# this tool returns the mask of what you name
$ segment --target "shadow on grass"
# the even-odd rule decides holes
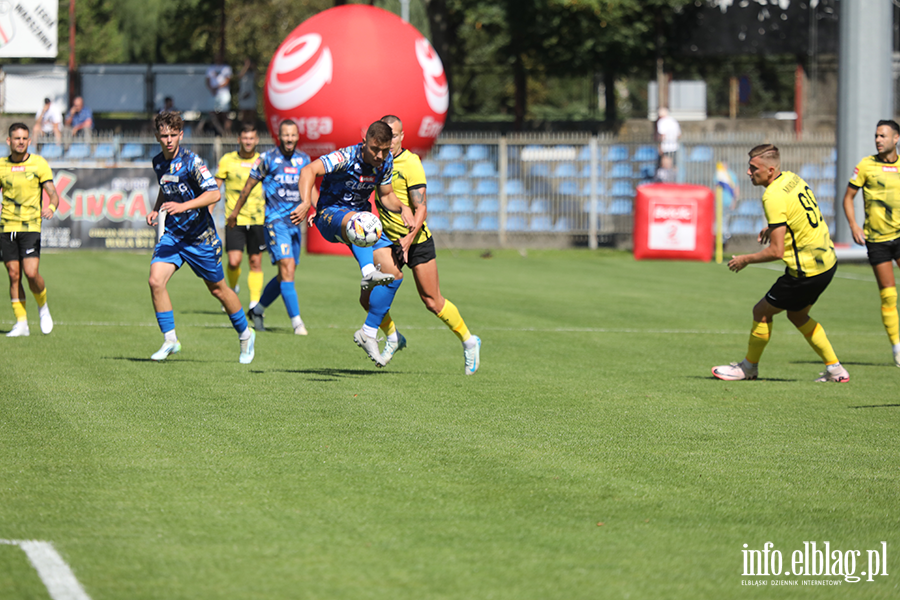
[[[313,376],[308,378],[309,381],[324,382],[333,382],[346,378],[370,376],[390,375],[395,374],[388,371],[378,370],[344,369],[338,368],[319,368],[315,369],[290,369],[258,370],[254,369],[249,372],[256,374],[262,374],[283,373],[305,375]]]
[[[159,363],[169,363],[192,362],[209,362],[207,361],[201,361],[194,359],[185,358],[179,357],[171,360],[155,361],[149,358],[144,358],[120,356],[105,356],[107,357],[100,357],[105,360],[118,360],[132,362]]]
[[[179,310],[178,313],[184,314],[207,315],[215,315],[224,316],[225,314],[220,308],[213,310],[214,309],[206,310]]]
[[[874,363],[870,362],[844,361],[841,361],[841,364],[847,366],[872,366],[876,367],[885,366],[890,366],[896,368],[893,364],[885,362]],[[790,361],[789,364],[804,365],[802,364],[817,365],[823,368],[823,363],[820,361],[810,360],[808,361]]]
[[[711,375],[707,376],[694,375],[687,378],[716,381],[721,381],[725,384],[732,383],[738,383],[742,380],[733,381],[720,380]],[[763,382],[797,382],[800,380],[765,377],[760,377],[754,381]],[[748,383],[744,384],[741,385],[753,385]]]
[[[855,409],[876,408],[900,408],[900,404],[884,404],[880,405],[870,405],[850,406],[849,408]]]

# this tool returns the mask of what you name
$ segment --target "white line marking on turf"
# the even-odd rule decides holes
[[[69,567],[49,542],[30,540],[23,541],[7,540],[0,539],[0,544],[17,545],[23,550],[44,584],[52,600],[91,600],[77,580]]]
[[[851,280],[871,282],[875,282],[874,275],[868,275],[846,274],[839,271],[833,276],[836,278]],[[755,268],[775,271],[784,272],[784,267],[779,267],[774,265],[754,264],[749,266]]]

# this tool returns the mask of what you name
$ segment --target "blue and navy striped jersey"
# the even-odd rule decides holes
[[[167,160],[162,152],[153,158],[152,165],[158,179],[165,201],[184,203],[196,198],[208,191],[218,191],[218,187],[214,178],[201,158],[191,151],[184,148],[180,148],[172,160]],[[211,231],[215,233],[214,223],[207,206],[175,215],[166,215],[165,232],[186,239],[202,239]]]
[[[265,222],[269,223],[289,219],[289,214],[300,204],[300,198],[298,185],[300,170],[310,162],[309,156],[301,151],[294,151],[290,159],[286,158],[279,148],[275,148],[260,155],[250,171],[250,177],[260,181],[263,187],[266,206],[265,215]]]
[[[319,158],[324,163],[326,172],[320,190],[318,208],[323,209],[330,206],[338,206],[367,211],[371,209],[369,198],[375,188],[384,185],[390,185],[392,180],[393,158],[389,152],[382,166],[377,168],[365,163],[362,155],[363,147],[361,143],[334,151]]]

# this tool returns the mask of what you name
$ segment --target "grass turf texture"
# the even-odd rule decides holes
[[[0,384],[0,539],[51,540],[92,599],[471,598],[896,598],[899,590],[898,371],[881,324],[876,286],[868,266],[844,265],[814,311],[852,377],[849,384],[813,384],[822,364],[798,332],[780,316],[760,367],[761,382],[714,381],[708,369],[744,357],[753,307],[779,273],[756,267],[734,275],[724,265],[636,261],[616,252],[500,252],[486,260],[474,252],[441,252],[438,260],[443,290],[483,341],[482,368],[474,377],[464,377],[462,350],[454,335],[421,305],[411,279],[401,287],[392,313],[410,345],[379,371],[351,341],[364,316],[357,304],[359,272],[348,257],[303,256],[296,283],[309,337],[293,336],[281,300],[269,307],[253,365],[238,365],[239,342],[217,303],[187,268],[169,282],[183,352],[158,365],[147,358],[161,343],[146,283],[149,255],[82,252],[45,255],[41,264],[57,329],[42,337],[32,296],[27,296],[32,337],[3,340]],[[866,551],[888,543],[888,576],[833,587],[761,589],[742,586],[742,580],[824,579],[813,577],[743,577],[743,544],[758,550],[769,540],[784,554],[784,570],[804,541],[831,542],[832,549],[863,551],[855,571],[866,570]],[[47,598],[44,587],[18,547],[0,545],[0,597]]]

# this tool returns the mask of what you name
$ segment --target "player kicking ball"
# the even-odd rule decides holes
[[[255,356],[255,332],[249,326],[240,301],[232,289],[226,284],[221,263],[222,245],[208,207],[217,202],[220,197],[218,186],[201,158],[192,152],[180,147],[184,124],[180,112],[164,111],[155,117],[156,136],[163,150],[151,161],[160,186],[156,205],[147,217],[147,225],[155,225],[160,211],[167,213],[164,232],[154,250],[149,279],[153,304],[160,329],[165,337],[161,348],[150,357],[155,361],[161,361],[182,349],[176,334],[172,304],[167,289],[167,284],[172,275],[185,263],[204,281],[212,295],[220,301],[239,336],[240,344],[239,363],[250,364]]]

